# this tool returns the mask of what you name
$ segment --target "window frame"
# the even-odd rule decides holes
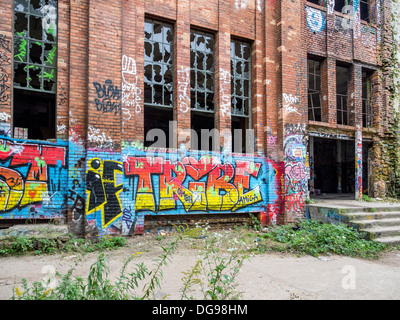
[[[45,16],[44,14],[40,15],[36,13],[31,13],[31,0],[25,0],[28,4],[28,9],[25,11],[16,10],[19,0],[13,0],[13,44],[14,48],[13,57],[13,89],[26,90],[50,94],[57,95],[58,58],[58,41],[59,5],[57,0],[52,0],[56,6],[56,28],[55,35],[53,34],[55,41],[50,41],[44,38],[45,31],[42,27],[42,40],[35,39],[31,37],[31,29],[30,25],[31,21],[30,16],[41,18]],[[38,42],[42,43],[42,51],[41,58],[42,62],[41,64],[30,62],[30,53],[31,47],[30,45],[31,41],[38,43]],[[40,88],[29,87],[29,74],[30,66],[41,68],[41,75],[37,76],[41,78],[40,83]],[[22,36],[16,32],[16,14],[21,12],[27,16],[27,20],[26,35]],[[27,66],[26,75],[26,86],[21,86],[19,83],[15,82],[15,71],[18,64]],[[26,61],[17,61],[16,58],[19,55],[16,55],[15,48],[19,39],[26,40]],[[52,90],[45,90],[44,87],[45,76],[43,74],[45,68],[55,71],[55,78]],[[53,57],[54,62],[52,66],[46,65],[44,47],[47,44],[51,44],[55,50]],[[44,0],[40,0],[41,5],[43,5]]]
[[[321,67],[321,63],[319,60],[308,58],[307,61],[307,88],[308,106],[308,121],[315,121],[322,122],[322,82]],[[319,107],[314,107],[314,102],[313,95],[317,94],[319,99]],[[320,120],[316,120],[315,114],[315,110],[320,109]],[[314,87],[310,89],[310,75],[313,79]],[[319,90],[316,86],[317,82],[317,78],[319,78],[319,83],[320,85]],[[310,62],[314,63],[312,67],[312,72],[310,72]],[[319,72],[318,74],[317,67],[317,62],[319,65]],[[310,110],[312,116],[310,119]]]

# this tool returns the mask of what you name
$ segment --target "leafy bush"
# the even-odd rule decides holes
[[[380,253],[388,247],[387,245],[366,239],[366,234],[344,225],[325,224],[319,221],[307,220],[299,222],[296,226],[294,224],[278,226],[262,236],[286,245],[286,251],[299,252],[312,255],[316,257],[320,254],[331,253],[355,257],[370,258],[378,258]]]

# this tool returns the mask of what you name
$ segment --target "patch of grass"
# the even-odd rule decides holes
[[[79,253],[85,253],[99,251],[109,250],[122,247],[127,244],[127,239],[123,237],[104,237],[95,241],[75,238],[71,234],[69,238],[65,243],[58,239],[39,238],[23,236],[14,236],[2,241],[0,244],[0,256],[19,256],[27,254],[33,254],[38,255],[45,254],[66,253],[70,253],[74,252]]]
[[[310,220],[301,221],[296,225],[292,224],[279,226],[274,228],[265,234],[261,235],[262,238],[272,240],[281,244],[284,244],[284,248],[279,247],[287,252],[307,254],[317,257],[321,254],[334,254],[372,259],[370,258],[379,258],[380,253],[388,249],[388,245],[368,240],[366,234],[344,225],[327,224],[317,221]]]

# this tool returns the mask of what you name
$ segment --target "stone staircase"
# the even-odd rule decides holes
[[[360,231],[367,233],[370,239],[383,243],[390,244],[400,244],[400,204],[380,204],[356,203],[356,204],[345,206],[329,206],[326,204],[311,204],[307,205],[308,212],[307,213],[311,219],[320,220],[324,222],[343,223],[356,228]]]

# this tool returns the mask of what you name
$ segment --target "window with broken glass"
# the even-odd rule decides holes
[[[145,19],[144,42],[144,102],[145,106],[144,111],[144,125],[145,139],[149,130],[156,129],[160,129],[164,132],[166,139],[166,147],[169,147],[169,122],[173,120],[173,48],[173,26],[168,23],[150,19]],[[144,140],[146,146],[153,144],[153,141]]]
[[[57,88],[57,21],[58,17],[57,0],[14,0],[14,81],[13,85],[14,91],[14,136],[16,131],[23,132],[23,138],[42,139],[55,138],[55,96]]]
[[[246,143],[248,139],[247,133],[250,126],[251,108],[251,44],[237,40],[231,40],[231,95],[232,139],[233,151],[244,153],[246,152]]]
[[[308,62],[308,115],[309,120],[314,121],[322,121],[322,111],[321,92],[321,71],[320,62],[315,60],[309,59]]]
[[[215,140],[213,136],[207,137],[201,140],[201,129],[211,130],[215,128],[214,120],[215,104],[214,98],[215,92],[215,81],[214,77],[215,73],[214,58],[214,35],[196,30],[191,30],[190,54],[191,90],[191,128],[197,133],[197,140],[192,138],[192,148],[197,149],[200,145],[200,149],[215,150]],[[209,141],[202,141],[207,138]]]
[[[362,74],[362,115],[363,127],[372,127],[372,121],[372,107],[371,94],[372,90],[371,73],[364,71]]]
[[[338,66],[336,68],[336,90],[337,112],[337,124],[348,125],[349,121],[348,104],[348,72],[347,68]]]

